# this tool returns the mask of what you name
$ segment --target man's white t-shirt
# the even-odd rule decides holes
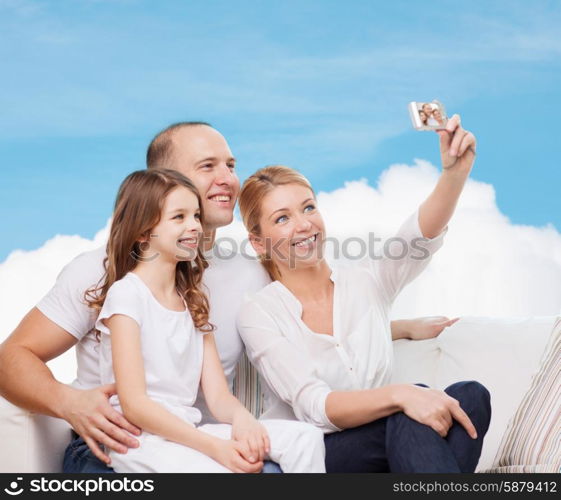
[[[99,370],[99,343],[96,338],[94,330],[96,315],[87,305],[84,299],[85,291],[100,282],[104,273],[103,261],[106,256],[106,248],[104,246],[94,250],[80,254],[61,270],[53,287],[35,306],[52,321],[76,337],[77,377],[71,386],[81,389],[90,389],[101,385]],[[211,253],[206,255],[209,265],[203,276],[203,283],[210,302],[210,322],[216,326],[215,336],[218,352],[231,390],[235,374],[235,368],[243,351],[243,344],[236,328],[236,317],[245,294],[258,291],[270,282],[268,275],[259,262],[222,246],[216,245]],[[203,423],[214,420],[210,417],[200,391],[196,404],[203,414]]]

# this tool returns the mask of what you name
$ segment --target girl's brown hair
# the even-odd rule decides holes
[[[261,236],[261,229],[259,223],[262,216],[262,202],[266,195],[278,186],[290,184],[296,184],[310,189],[315,199],[315,194],[309,181],[298,171],[289,167],[280,165],[274,165],[262,168],[257,171],[246,180],[242,187],[239,198],[239,207],[243,222],[248,232],[257,236]],[[282,275],[278,267],[273,261],[270,255],[260,255],[259,258],[262,264],[267,271],[272,280],[279,280]]]
[[[102,308],[108,291],[113,283],[123,278],[127,273],[135,268],[142,255],[140,239],[149,237],[151,230],[159,223],[167,194],[177,187],[185,187],[198,198],[201,224],[205,220],[199,192],[191,181],[178,171],[167,169],[149,169],[134,172],[127,177],[120,186],[116,201],[107,248],[107,255],[103,262],[105,273],[99,283],[86,291],[84,297],[87,304],[98,313]],[[175,283],[177,290],[186,302],[196,327],[204,331],[213,331],[214,327],[209,321],[209,305],[207,297],[201,289],[202,271],[209,266],[199,248],[196,258],[192,261],[178,261],[176,268]]]

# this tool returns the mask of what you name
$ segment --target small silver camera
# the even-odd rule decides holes
[[[444,105],[439,100],[434,100],[431,102],[418,102],[414,101],[409,103],[409,112],[413,126],[417,130],[438,130],[445,129],[448,119]]]

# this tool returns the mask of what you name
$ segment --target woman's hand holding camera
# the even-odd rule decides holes
[[[461,127],[461,120],[459,115],[455,113],[448,121],[445,129],[436,131],[440,137],[440,147],[442,166],[444,170],[454,169],[454,171],[469,174],[473,165],[476,153],[476,139],[474,135]]]

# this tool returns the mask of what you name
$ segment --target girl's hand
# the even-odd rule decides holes
[[[422,317],[409,320],[409,338],[413,340],[424,340],[437,337],[443,330],[457,322],[461,318],[456,318],[450,319],[444,316],[434,316],[432,317]]]
[[[263,461],[258,461],[252,463],[246,460],[242,454],[247,451],[242,444],[232,440],[226,440],[217,438],[213,451],[210,455],[211,458],[223,465],[234,473],[257,473],[261,471],[263,467]]]
[[[468,416],[461,408],[459,402],[442,391],[414,385],[402,385],[398,394],[398,404],[406,415],[418,422],[427,425],[437,432],[440,436],[444,438],[453,424],[453,419],[457,420],[474,440],[477,436],[476,430]]]
[[[261,462],[266,458],[270,451],[270,443],[267,431],[264,426],[257,421],[247,410],[243,409],[235,414],[232,423],[232,439],[240,444],[242,456],[251,463]]]
[[[465,130],[461,127],[461,120],[459,115],[455,113],[448,121],[445,130],[436,130],[440,137],[440,147],[442,167],[445,170],[453,169],[455,172],[470,173],[475,158],[476,142],[475,136],[470,132]]]

